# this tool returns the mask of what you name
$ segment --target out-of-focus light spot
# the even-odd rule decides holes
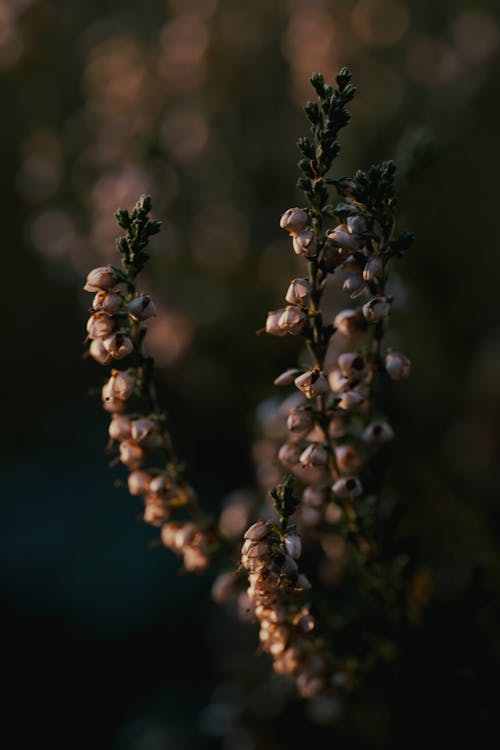
[[[61,175],[61,143],[53,133],[44,131],[35,133],[22,144],[21,150],[24,157],[16,177],[16,184],[19,194],[28,202],[36,203],[46,200],[52,196],[59,186]]]
[[[461,58],[470,64],[481,64],[488,60],[496,51],[500,44],[500,30],[493,17],[485,12],[472,10],[468,10],[459,14],[453,25],[453,32],[456,50]]]
[[[189,348],[192,340],[192,325],[186,317],[178,313],[173,313],[162,310],[158,310],[157,316],[149,321],[146,347],[154,356],[157,363],[161,366],[169,366],[182,357]]]
[[[309,75],[316,70],[321,70],[327,79],[333,77],[339,64],[340,59],[345,52],[345,41],[329,13],[319,7],[312,7],[308,5],[299,7],[291,14],[288,25],[282,40],[282,51],[292,70],[294,98],[302,102],[304,96],[310,96]]]
[[[17,24],[15,3],[7,2],[4,0],[0,4],[0,68],[6,68],[13,67],[19,60],[24,50],[24,45],[20,30]]]
[[[403,37],[407,30],[410,22],[410,15],[407,7],[393,0],[358,0],[352,12],[352,21],[354,30],[362,41],[369,46],[378,47],[385,47],[396,43]]]
[[[406,63],[409,74],[416,81],[430,88],[451,84],[461,72],[461,66],[454,49],[442,41],[431,37],[422,35],[413,40],[409,46]]]
[[[187,89],[195,90],[202,84],[205,72],[204,57],[209,41],[207,26],[200,16],[193,13],[182,13],[174,18],[164,26],[160,36],[160,47],[157,62],[157,69],[160,74],[167,82],[170,93],[181,91],[185,93]]]
[[[78,259],[78,255],[83,256],[83,244],[72,219],[66,212],[57,208],[51,208],[39,213],[32,221],[30,231],[31,240],[36,250],[48,258],[67,258],[71,261]]]
[[[212,269],[227,272],[235,270],[240,264],[245,256],[248,239],[248,222],[242,213],[228,205],[217,205],[208,207],[196,217],[191,238],[194,256],[200,264]]]
[[[171,111],[165,118],[160,130],[160,140],[173,159],[181,163],[187,163],[197,158],[205,146],[209,136],[208,125],[202,114],[194,108],[184,108]]]

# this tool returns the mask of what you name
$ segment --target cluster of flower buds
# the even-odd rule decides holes
[[[152,376],[152,359],[143,354],[142,344],[146,331],[143,323],[156,314],[155,306],[150,296],[137,292],[136,279],[148,257],[145,249],[149,237],[159,231],[159,223],[148,218],[152,200],[147,196],[141,196],[131,215],[122,208],[115,214],[119,224],[127,233],[116,241],[122,258],[122,269],[109,265],[93,269],[88,275],[84,289],[95,294],[87,327],[90,355],[100,364],[111,367],[110,374],[102,389],[103,408],[112,415],[109,427],[110,446],[117,447],[117,458],[129,471],[127,483],[130,494],[142,498],[144,504],[143,521],[156,527],[162,527],[161,538],[165,545],[182,556],[186,570],[199,571],[206,568],[209,537],[200,524],[169,522],[177,508],[192,508],[195,502],[192,488],[184,481],[172,450],[171,439],[166,429],[165,418],[157,403]]]
[[[247,593],[260,627],[259,636],[262,649],[272,655],[274,671],[294,679],[300,696],[308,698],[317,696],[332,688],[330,660],[315,638],[316,622],[307,605],[303,605],[303,593],[311,588],[307,577],[299,572],[297,561],[300,557],[302,546],[300,537],[291,526],[281,535],[273,522],[260,520],[245,531],[240,563],[248,572],[249,585]]]
[[[210,562],[209,551],[210,546],[213,542],[210,533],[200,527],[199,525],[192,522],[180,523],[172,521],[163,525],[161,531],[161,538],[163,545],[182,557],[185,570],[189,572],[202,572],[207,568]]]

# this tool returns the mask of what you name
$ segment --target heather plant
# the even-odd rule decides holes
[[[333,88],[317,73],[310,78],[318,99],[305,105],[311,135],[299,140],[301,176],[298,183],[306,205],[285,210],[279,225],[290,235],[295,260],[305,264],[303,275],[292,279],[285,295],[286,306],[268,313],[264,331],[273,337],[295,336],[303,345],[297,361],[275,379],[275,384],[292,392],[267,412],[260,449],[255,451],[263,501],[246,503],[245,514],[255,513],[257,520],[244,532],[243,546],[227,528],[228,507],[218,521],[204,512],[179,460],[154,388],[154,359],[145,352],[146,321],[155,315],[154,301],[138,287],[138,277],[148,259],[147,241],[161,229],[158,221],[150,219],[151,199],[143,195],[131,213],[120,208],[115,216],[125,234],[116,241],[122,265],[97,267],[89,273],[85,289],[95,294],[87,327],[90,357],[111,370],[102,390],[103,408],[110,413],[110,448],[128,471],[128,492],[144,499],[144,521],[160,528],[162,544],[181,556],[186,571],[202,572],[213,562],[219,573],[212,589],[216,601],[234,599],[243,618],[258,622],[261,649],[271,654],[274,671],[293,679],[301,697],[331,700],[332,713],[339,696],[359,684],[375,667],[397,657],[399,643],[415,606],[410,594],[412,582],[419,573],[390,537],[390,513],[383,501],[387,446],[395,437],[382,396],[386,381],[402,381],[410,375],[410,359],[385,345],[385,336],[395,300],[390,287],[390,269],[412,244],[412,233],[396,231],[395,163],[387,161],[348,177],[330,175],[340,148],[337,138],[350,119],[347,106],[355,94],[348,69],[340,70]],[[342,300],[333,312],[327,296]]]

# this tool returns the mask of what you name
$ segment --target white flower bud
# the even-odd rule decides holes
[[[365,397],[360,393],[354,390],[350,390],[343,393],[340,398],[337,404],[341,409],[345,410],[349,410],[355,408],[359,406],[365,401]]]
[[[111,293],[108,293],[104,291],[100,291],[95,294],[92,306],[93,308],[107,313],[111,315],[119,311],[123,304],[123,299],[121,295],[115,292]]]
[[[339,479],[334,483],[332,488],[335,495],[342,499],[349,499],[351,500],[361,495],[363,491],[362,485],[358,478],[351,476],[343,477]]]
[[[329,392],[328,384],[323,374],[318,370],[310,370],[295,378],[294,382],[297,388],[303,392],[306,397],[310,399],[316,396],[325,394]]]
[[[136,470],[131,472],[128,478],[128,487],[130,495],[137,496],[144,495],[148,492],[151,479],[151,477],[146,471]]]
[[[343,290],[350,295],[351,299],[353,299],[361,295],[366,289],[363,277],[360,273],[352,273],[347,276],[343,283]]]
[[[159,447],[162,443],[162,439],[155,421],[148,419],[136,419],[131,424],[131,435],[134,440],[145,447]]]
[[[379,297],[375,297],[365,304],[362,309],[363,310],[363,314],[367,321],[374,323],[378,323],[387,317],[390,311],[390,304],[387,298],[381,296]]]
[[[106,366],[110,364],[113,360],[112,356],[109,353],[105,348],[103,344],[101,339],[93,339],[90,344],[89,349],[89,354],[100,364]]]
[[[299,335],[302,331],[307,317],[305,311],[296,306],[287,306],[282,313],[279,322],[279,328],[292,335]]]
[[[337,360],[339,369],[342,375],[350,380],[359,382],[365,378],[368,372],[368,367],[365,359],[359,352],[347,352],[339,355],[338,360]]]
[[[103,345],[113,358],[119,360],[124,358],[134,351],[134,346],[130,337],[121,333],[117,333],[103,339]]]
[[[146,295],[142,295],[137,297],[136,297],[128,303],[128,307],[129,313],[134,320],[139,321],[143,321],[151,317],[156,315],[156,308],[150,296]]]
[[[130,469],[133,470],[140,468],[145,456],[143,448],[136,443],[130,440],[127,440],[120,443],[119,450],[120,461]]]
[[[349,337],[360,331],[363,325],[363,320],[358,311],[351,309],[347,309],[338,313],[335,317],[333,323],[334,327],[344,335]]]
[[[314,420],[311,411],[303,407],[299,407],[295,408],[292,408],[287,419],[287,427],[289,431],[300,436],[305,435],[313,429],[314,425]]]
[[[279,461],[286,467],[292,468],[300,463],[300,458],[302,450],[298,443],[290,441],[288,441],[279,448],[278,457]]]
[[[364,242],[363,238],[357,234],[352,234],[349,232],[346,224],[340,224],[332,230],[327,233],[327,238],[335,245],[339,247],[353,251],[359,250],[362,246]]]
[[[361,461],[359,454],[355,447],[349,444],[342,444],[335,447],[335,454],[338,467],[342,472],[357,470],[360,467]]]
[[[87,332],[90,339],[103,339],[113,332],[116,324],[115,319],[103,312],[98,312],[90,317],[87,323]]]
[[[299,461],[303,467],[320,467],[328,465],[328,453],[324,446],[318,443],[312,443],[301,453]]]
[[[131,421],[129,417],[124,415],[117,415],[113,415],[112,421],[110,423],[108,431],[111,439],[120,441],[130,439],[131,435]]]
[[[297,376],[300,374],[300,369],[292,368],[285,371],[278,376],[274,381],[274,385],[281,386],[287,386],[292,384]]]
[[[307,279],[297,278],[292,280],[286,294],[285,300],[291,304],[307,306],[310,298],[311,284]]]
[[[287,334],[287,330],[280,326],[280,321],[283,314],[284,310],[283,308],[277,310],[268,312],[266,320],[265,330],[267,334],[278,336],[284,336]]]
[[[386,421],[374,421],[366,427],[361,436],[363,441],[368,444],[382,444],[391,441],[394,437],[394,432],[391,426]]]
[[[280,227],[286,230],[292,235],[302,230],[306,227],[308,220],[308,215],[306,210],[297,207],[288,209],[281,217],[280,222]]]
[[[270,534],[271,528],[268,522],[266,522],[262,519],[261,519],[255,523],[248,528],[244,535],[244,540],[258,541],[264,538]]]
[[[100,267],[95,268],[88,273],[84,290],[92,292],[96,292],[100,290],[109,290],[115,287],[118,282],[116,271],[111,265]]]
[[[411,370],[411,361],[404,355],[400,353],[392,352],[386,355],[385,360],[385,368],[391,379],[397,381],[405,379],[409,377]]]
[[[347,229],[350,234],[365,234],[368,230],[368,222],[366,217],[360,214],[356,214],[348,217],[346,221]]]
[[[382,256],[378,255],[373,255],[367,262],[363,271],[363,279],[367,282],[383,277],[385,268],[384,263]]]
[[[293,237],[293,246],[294,252],[298,255],[303,255],[307,257],[314,257],[317,253],[317,239],[314,233],[310,231],[301,231]]]

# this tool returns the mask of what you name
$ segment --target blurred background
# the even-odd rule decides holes
[[[499,499],[500,358],[498,209],[500,20],[496,0],[244,0],[156,0],[140,4],[127,0],[0,0],[2,266],[8,323],[3,327],[1,493],[2,600],[14,747],[25,747],[29,737],[51,745],[126,750],[288,750],[309,742],[337,742],[344,748],[393,748],[415,744],[430,730],[449,739],[473,727],[476,734],[495,716],[497,696],[487,680],[498,671]],[[98,365],[81,357],[89,297],[81,290],[89,268],[116,260],[114,210],[133,205],[141,193],[150,193],[165,230],[152,242],[152,259],[142,287],[153,294],[160,310],[147,338],[160,366],[158,375],[174,438],[205,504],[216,510],[230,491],[255,484],[251,451],[254,409],[273,393],[272,378],[296,359],[296,342],[255,336],[268,310],[278,307],[297,265],[278,223],[283,210],[298,203],[295,140],[307,131],[302,105],[311,95],[308,76],[319,69],[331,81],[341,65],[349,65],[358,90],[335,173],[345,175],[381,159],[396,158],[400,176],[399,227],[414,229],[418,241],[397,268],[398,309],[392,319],[398,342],[413,360],[413,379],[393,390],[387,409],[399,437],[394,449],[401,540],[430,570],[435,594],[420,630],[407,645],[396,676],[365,687],[331,727],[320,712],[275,690],[265,656],[256,658],[257,631],[236,624],[209,600],[210,576],[178,576],[179,561],[157,544],[158,532],[140,523],[140,505],[115,483],[121,470],[108,468],[106,422],[97,393],[104,375]]]

